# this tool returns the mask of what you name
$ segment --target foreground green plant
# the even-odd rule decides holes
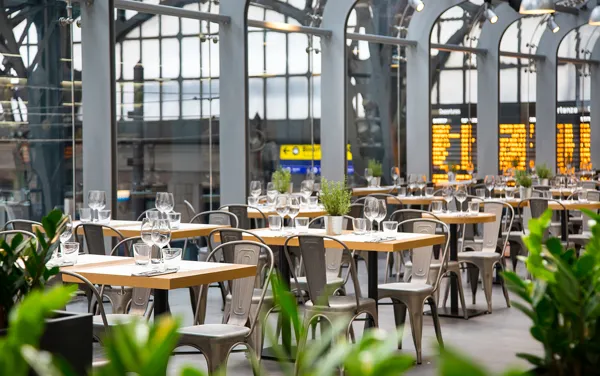
[[[291,173],[289,169],[285,169],[279,166],[279,169],[273,173],[272,178],[275,188],[279,193],[283,194],[288,193],[290,188],[291,178]]]
[[[323,177],[321,185],[321,192],[319,196],[320,200],[329,216],[342,216],[347,214],[350,210],[351,198],[351,192],[346,187],[345,182],[340,182],[330,181],[324,178]]]
[[[585,252],[579,258],[573,249],[564,250],[559,238],[544,239],[551,224],[552,212],[548,211],[539,218],[531,220],[529,224],[530,235],[523,238],[530,254],[524,261],[534,281],[523,280],[512,272],[505,272],[504,276],[509,288],[525,302],[513,302],[514,305],[532,320],[531,335],[544,346],[544,356],[532,354],[516,354],[535,366],[538,374],[553,376],[566,375],[578,376],[599,374],[600,364],[600,215],[582,209],[594,222],[591,228],[592,236],[585,248]]]
[[[14,306],[30,291],[43,288],[51,278],[60,270],[56,267],[49,269],[46,266],[54,251],[59,245],[59,237],[68,219],[60,210],[54,210],[42,219],[43,229],[36,228],[36,239],[25,238],[20,234],[13,236],[9,243],[3,238],[0,243],[0,329],[7,327],[9,314]]]

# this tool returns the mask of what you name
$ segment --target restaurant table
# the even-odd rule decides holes
[[[397,186],[383,186],[379,187],[358,187],[352,188],[352,196],[358,197],[367,196],[373,194],[387,194],[396,190]]]
[[[191,223],[181,223],[178,229],[171,229],[171,240],[191,238],[209,235],[212,230],[219,228],[230,227],[228,226]],[[111,220],[111,221],[105,225],[112,227],[120,232],[125,238],[140,236],[142,222],[140,221]],[[117,236],[118,234],[109,228],[102,229],[105,236]],[[75,227],[81,223],[79,221],[75,221],[72,226]],[[83,228],[80,228],[78,233],[83,234]]]
[[[349,250],[362,251],[368,251],[368,297],[378,301],[378,253],[383,252],[387,253],[441,244],[445,241],[445,237],[441,235],[435,235],[412,233],[397,233],[396,240],[392,240],[377,242],[369,241],[373,238],[369,235],[357,235],[348,230],[341,235],[333,237],[346,244]],[[288,236],[293,234],[281,231],[273,231],[269,229],[258,229],[251,232],[260,236],[267,245],[283,247]],[[289,266],[283,248],[279,252],[278,269],[284,283],[288,284],[291,277]],[[290,324],[288,319],[283,318],[282,327],[282,341],[284,348],[288,350],[288,354],[292,354]],[[325,248],[341,248],[340,244],[330,240],[325,240]],[[306,234],[317,235],[325,235],[325,229],[309,229]],[[290,240],[289,246],[299,246],[298,238]],[[244,234],[244,239],[255,240],[250,234]],[[271,357],[266,351],[267,357]]]
[[[162,314],[168,313],[168,290],[202,285],[255,276],[257,269],[255,265],[247,265],[190,261],[181,261],[179,265],[179,272],[149,277],[143,276],[133,276],[132,272],[144,270],[136,265],[132,257],[128,257],[93,255],[79,255],[76,265],[63,267],[59,269],[79,274],[94,284],[103,285],[124,286],[154,289],[154,316],[155,320]],[[62,281],[80,283],[81,281],[71,276],[62,274]]]
[[[395,197],[387,197],[387,204],[398,204],[398,202],[404,205],[430,205],[434,201],[444,201],[443,197],[437,196],[405,196],[401,197],[397,196]]]
[[[493,222],[497,219],[493,213],[485,213],[481,212],[476,215],[456,212],[449,213],[432,213],[441,221],[449,225],[450,229],[450,261],[458,261],[458,225],[486,223]],[[442,307],[437,309],[440,316],[456,318],[464,318],[463,314],[459,313],[458,294],[458,284],[457,280],[460,276],[452,274],[450,278],[450,307]],[[467,316],[468,318],[480,315],[488,311],[487,310],[467,309]]]
[[[314,218],[322,216],[327,215],[327,213],[324,208],[320,206],[313,208],[302,206],[301,207],[297,217],[301,217]],[[264,207],[259,207],[266,217],[273,215],[279,215],[273,207]],[[256,219],[262,219],[261,215],[256,209],[248,209],[248,214],[249,218]]]

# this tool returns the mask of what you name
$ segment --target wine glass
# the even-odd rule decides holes
[[[502,195],[504,192],[506,188],[506,182],[504,178],[504,176],[500,175],[495,178],[495,183],[496,188],[500,191],[500,195]]]
[[[378,208],[378,200],[374,197],[368,197],[365,199],[364,206],[364,210],[363,208],[365,218],[370,222],[371,226],[371,234],[373,231],[373,221],[377,218],[379,209]]]
[[[291,227],[293,228],[295,227],[294,218],[299,214],[300,208],[300,201],[298,197],[292,196],[288,198],[288,215],[291,219]]]
[[[369,186],[371,185],[371,181],[373,178],[373,172],[371,168],[366,168],[365,171],[364,176],[367,181],[367,186]]]
[[[68,215],[67,218],[63,232],[60,235],[60,243],[63,244],[69,241],[72,237],[73,226],[72,219],[70,215]]]
[[[453,200],[454,190],[452,186],[450,185],[446,185],[442,190],[442,196],[444,200],[446,203],[446,213],[450,213],[450,209],[449,205],[452,200]]]
[[[490,199],[492,196],[492,190],[494,189],[495,183],[495,176],[493,175],[486,175],[484,179],[484,183],[486,188],[489,192]]]
[[[412,196],[417,185],[417,181],[418,179],[416,174],[410,174],[408,178],[408,187],[410,191],[410,192]]]
[[[162,250],[165,246],[169,244],[171,238],[170,219],[158,219],[153,222],[151,237],[153,244],[159,247],[160,263],[159,269],[162,270],[164,269],[164,259],[162,254]]]
[[[290,209],[287,195],[278,195],[275,200],[275,209],[277,213],[282,219],[282,229],[284,229],[284,223],[285,217],[288,213]]]
[[[251,181],[250,186],[250,193],[252,197],[258,198],[262,192],[262,186],[260,181],[256,181],[255,179],[255,181]]]
[[[154,244],[152,239],[152,235],[153,225],[155,220],[153,219],[148,218],[144,218],[142,219],[141,230],[141,238],[144,243],[149,246],[153,246]]]
[[[459,185],[461,186],[457,186],[455,193],[454,191],[454,196],[459,203],[460,211],[462,214],[463,210],[462,205],[464,201],[465,201],[467,197],[467,193],[466,186],[464,185]]]
[[[309,199],[312,194],[314,187],[314,181],[312,180],[305,180],[301,182],[301,189],[300,187],[301,192],[305,199],[305,201],[307,204]]]
[[[397,167],[392,167],[391,170],[391,175],[394,187],[396,186],[398,177],[399,177],[399,168]]]
[[[166,218],[166,213],[168,213],[173,210],[174,204],[174,198],[172,193],[164,192],[158,192],[156,196],[156,200],[155,204],[156,208],[159,212],[164,213]]]
[[[267,194],[267,203],[270,207],[274,203],[276,198],[278,194],[278,192],[273,182],[269,182],[267,185],[266,196]]]
[[[88,192],[88,205],[92,210],[96,210],[96,211],[104,209],[106,205],[106,192],[97,190],[93,190]]]
[[[417,182],[416,184],[420,191],[421,196],[423,196],[423,190],[427,184],[427,176],[425,175],[418,175],[417,178]]]
[[[377,216],[375,217],[375,221],[378,222],[378,227],[379,231],[383,231],[382,230],[381,222],[386,218],[387,214],[387,205],[386,201],[382,199],[378,199],[377,202]]]

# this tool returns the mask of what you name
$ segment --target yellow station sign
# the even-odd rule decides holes
[[[293,144],[286,145],[280,145],[280,160],[314,160],[321,160],[321,148],[319,144],[314,144],[314,152],[312,145]],[[352,160],[352,155],[350,145],[347,145],[347,160],[350,161]]]

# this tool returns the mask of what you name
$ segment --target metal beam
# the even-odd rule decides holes
[[[330,180],[341,181],[345,178],[347,164],[346,153],[347,134],[346,130],[347,112],[347,80],[346,27],[347,19],[357,0],[336,0],[327,2],[324,8],[323,18],[321,27],[332,31],[330,38],[321,39],[322,66],[321,87],[321,107],[323,108],[321,122],[321,147],[322,153],[321,164],[322,170],[321,175]]]
[[[287,23],[265,21],[261,20],[256,20],[248,19],[247,23],[249,27],[256,27],[271,30],[282,32],[291,33],[300,33],[324,37],[331,37],[332,32],[323,28],[287,24]]]
[[[516,52],[504,51],[500,51],[499,55],[502,56],[506,57],[510,57],[522,59],[531,59],[539,61],[542,61],[546,59],[546,56],[538,54],[532,54]]]
[[[561,5],[555,5],[556,12],[565,13],[574,15],[578,15],[579,13],[579,9],[572,7],[565,6]],[[508,3],[508,0],[498,0],[506,3]],[[518,10],[514,12],[518,14]]]
[[[494,11],[498,17],[498,22],[494,24],[487,22],[483,24],[479,39],[478,46],[486,48],[489,53],[477,58],[477,83],[478,87],[477,110],[477,173],[480,178],[486,175],[496,175],[499,170],[499,118],[500,86],[499,77],[500,71],[499,56],[503,54],[499,49],[504,32],[522,16],[516,12],[507,4],[499,4]]]
[[[115,9],[116,8],[135,11],[143,13],[172,16],[182,18],[213,22],[222,24],[226,24],[231,21],[230,17],[220,14],[209,13],[163,5],[159,5],[128,0],[114,0]]]
[[[596,65],[600,64],[600,60],[594,59],[581,59],[565,57],[558,57],[558,62],[561,63],[581,64],[585,64]]]
[[[416,46],[417,42],[413,40],[408,40],[408,39],[385,36],[369,34],[347,33],[346,35],[347,39],[363,41],[387,45]]]
[[[408,93],[406,106],[407,110],[406,130],[407,150],[407,173],[426,173],[430,179],[432,166],[431,161],[431,105],[430,44],[431,32],[436,21],[446,10],[463,2],[462,0],[438,0],[428,1],[423,11],[414,14],[408,27],[407,39],[416,41],[418,45],[406,47],[407,67],[407,83],[406,92]]]
[[[471,47],[459,45],[449,44],[443,44],[431,43],[429,48],[442,51],[455,52],[459,52],[474,53],[478,55],[484,55],[488,53],[487,49],[483,48]]]

